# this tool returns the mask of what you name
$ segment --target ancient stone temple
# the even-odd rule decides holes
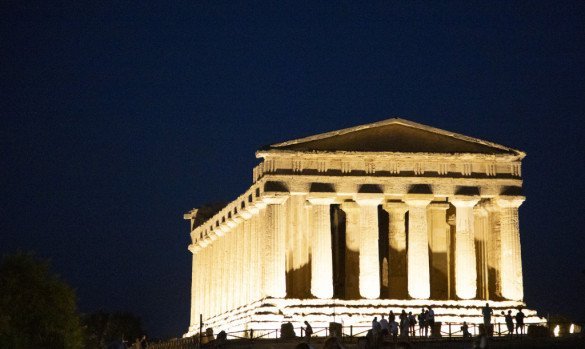
[[[248,190],[219,210],[194,209],[184,216],[191,222],[191,251],[193,255],[191,306],[191,322],[186,337],[198,333],[200,313],[205,327],[228,331],[277,329],[281,323],[291,321],[296,328],[307,319],[314,326],[326,326],[333,321],[349,326],[369,326],[373,317],[405,309],[417,314],[422,306],[433,305],[437,321],[478,323],[482,321],[480,309],[488,300],[498,316],[501,310],[523,306],[523,283],[518,209],[524,200],[522,193],[521,162],[526,153],[504,146],[400,119],[391,119],[379,122],[270,145],[259,150],[256,155],[261,161],[253,170],[252,184]],[[525,310],[527,323],[538,320],[533,310]]]

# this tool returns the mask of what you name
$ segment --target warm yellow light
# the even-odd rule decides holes
[[[574,324],[571,324],[569,332],[571,333],[569,334],[574,334],[575,326]]]
[[[554,328],[553,333],[555,337],[558,337],[559,336],[560,328],[560,326],[558,325]]]

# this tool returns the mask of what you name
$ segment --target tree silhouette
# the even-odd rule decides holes
[[[76,308],[76,297],[73,289],[58,277],[50,272],[49,262],[36,258],[31,254],[19,252],[13,255],[4,256],[0,264],[0,348],[12,348],[16,349],[41,348],[51,349],[55,348],[74,349],[81,348],[83,341],[80,323]]]

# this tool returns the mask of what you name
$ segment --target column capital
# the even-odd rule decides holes
[[[262,197],[262,203],[268,205],[279,205],[285,203],[289,197],[289,194],[276,194],[278,193],[268,194],[267,196],[266,192]]]
[[[523,196],[500,196],[496,198],[495,197],[495,201],[498,206],[504,208],[517,208],[525,201],[525,197]]]
[[[355,210],[359,209],[359,206],[357,202],[353,201],[345,201],[341,203],[341,209],[347,213],[348,211]]]
[[[188,250],[193,254],[195,255],[196,253],[202,249],[202,247],[197,244],[196,244],[193,243],[188,246]]]
[[[482,205],[478,206],[475,206],[473,209],[474,214],[481,217],[486,217],[488,214],[488,209]]]
[[[479,196],[470,196],[460,195],[456,195],[449,198],[449,202],[451,203],[456,207],[473,207],[479,202],[480,198]]]
[[[426,207],[434,198],[435,197],[431,194],[408,194],[403,197],[403,201],[409,206],[418,207]]]
[[[376,206],[382,203],[383,201],[383,194],[371,193],[359,193],[354,196],[355,201],[358,205],[363,206]]]
[[[307,198],[307,201],[312,205],[330,205],[336,202],[336,197],[335,193],[310,193]]]
[[[436,210],[441,210],[445,211],[449,208],[449,204],[445,202],[431,202],[429,205],[429,209]]]
[[[408,212],[408,206],[403,202],[399,202],[392,201],[388,202],[383,203],[383,209],[389,213],[393,213],[404,214],[407,210]]]

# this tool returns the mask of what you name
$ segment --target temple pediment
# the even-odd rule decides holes
[[[264,147],[260,151],[324,152],[360,152],[407,153],[470,154],[517,155],[523,157],[524,153],[518,150],[490,142],[439,129],[398,118],[394,118],[378,122],[325,133],[274,144]]]

